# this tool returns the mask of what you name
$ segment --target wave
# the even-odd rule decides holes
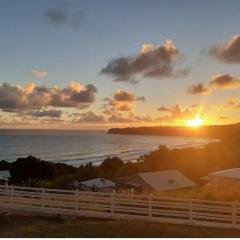
[[[76,166],[76,165],[80,165],[85,164],[90,162],[93,163],[100,163],[104,160],[109,157],[119,157],[124,161],[131,160],[135,160],[139,157],[147,153],[149,153],[149,151],[155,150],[158,148],[154,147],[150,149],[149,148],[145,149],[124,150],[116,152],[112,152],[107,154],[101,154],[92,156],[82,157],[77,157],[73,159],[66,158],[64,159],[58,160],[54,160],[54,162],[63,163],[65,163]]]

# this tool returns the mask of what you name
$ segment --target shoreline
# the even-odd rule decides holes
[[[219,142],[219,139],[203,138],[183,137],[161,136],[149,136],[154,137],[161,138],[166,143],[159,143],[158,145],[149,147],[141,148],[137,148],[119,149],[119,151],[113,152],[104,153],[99,155],[93,155],[89,154],[84,157],[77,158],[78,154],[72,154],[68,157],[76,155],[76,158],[71,158],[67,159],[67,155],[61,159],[50,159],[40,154],[39,155],[34,153],[30,154],[21,154],[10,160],[5,160],[9,162],[13,162],[19,157],[23,158],[30,155],[35,156],[40,159],[44,159],[46,161],[54,163],[61,163],[66,164],[70,166],[77,167],[90,163],[95,166],[99,166],[106,158],[111,157],[117,157],[121,159],[125,163],[129,162],[133,163],[138,161],[138,159],[144,156],[149,154],[154,151],[158,150],[159,146],[165,146],[170,149],[198,148],[201,148],[205,146],[210,143]],[[175,144],[167,142],[167,140],[176,140]],[[182,142],[176,143],[180,140],[184,141]],[[185,138],[189,140],[184,142]]]

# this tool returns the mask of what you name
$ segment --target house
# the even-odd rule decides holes
[[[166,170],[164,171],[159,171],[151,172],[139,173],[131,177],[126,178],[118,179],[118,183],[120,184],[120,188],[121,190],[125,188],[126,192],[127,190],[128,192],[130,187],[131,191],[136,193],[141,192],[143,193],[158,192],[184,188],[192,187],[196,186],[196,183],[189,179],[179,171],[177,170]]]
[[[9,181],[11,177],[11,175],[9,171],[10,170],[2,170],[4,171],[0,171],[0,185],[3,185],[8,184]]]
[[[97,178],[86,181],[80,182],[80,189],[86,191],[104,192],[115,192],[116,188],[116,183],[107,179],[101,178]]]
[[[211,173],[201,179],[205,181],[205,183],[203,186],[203,190],[209,195],[215,196],[214,197],[214,199],[226,201],[232,201],[239,200],[240,198],[240,168],[235,168],[233,169],[228,169]]]
[[[223,181],[227,180],[230,181],[239,182],[240,184],[240,168],[236,168],[232,169],[228,169],[211,173],[201,179],[208,181]]]

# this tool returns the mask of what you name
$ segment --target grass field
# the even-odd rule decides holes
[[[156,223],[122,220],[111,220],[87,218],[65,219],[61,219],[54,217],[46,217],[28,216],[24,217],[16,216],[10,216],[9,218],[3,217],[0,218],[0,237],[240,237],[240,231],[236,230],[226,230],[213,228],[199,227],[195,227],[180,225]]]

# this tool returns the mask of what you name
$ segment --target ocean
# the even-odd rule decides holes
[[[76,166],[90,162],[94,164],[99,164],[106,158],[110,156],[117,156],[123,159],[132,161],[140,156],[157,149],[160,145],[164,145],[170,148],[182,148],[190,146],[197,147],[201,147],[214,140],[203,138],[166,137],[158,136],[150,136],[106,134],[106,131],[71,131],[49,130],[0,130],[0,160],[5,160],[11,162],[20,157],[25,157],[32,155],[41,159],[54,162],[70,164]]]

